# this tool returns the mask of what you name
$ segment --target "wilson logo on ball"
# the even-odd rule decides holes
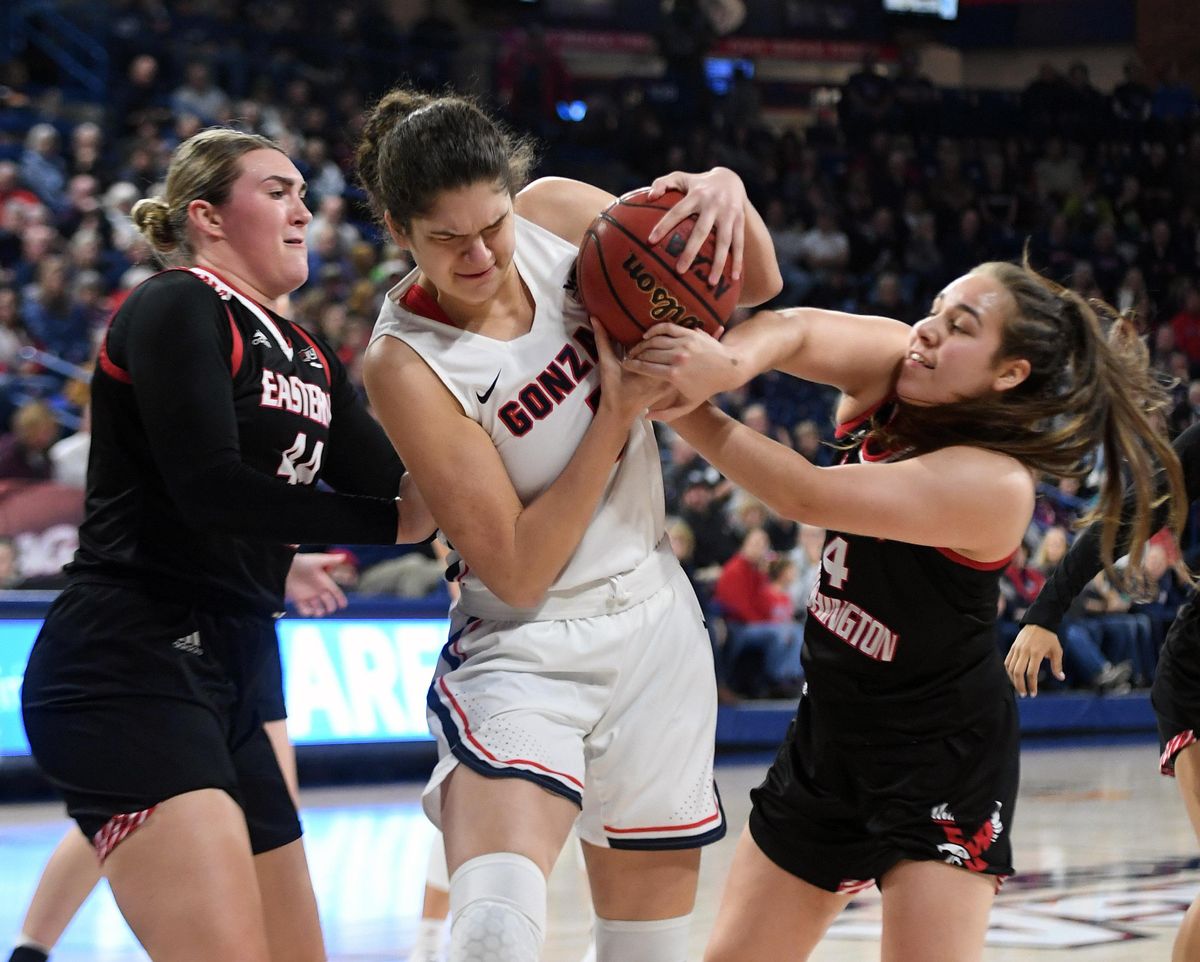
[[[638,259],[636,253],[631,253],[622,266],[640,290],[646,293],[651,306],[647,314],[656,322],[672,322],[685,327],[696,328],[703,327],[700,319],[693,314],[688,314],[684,306],[666,288],[657,284],[655,279]]]

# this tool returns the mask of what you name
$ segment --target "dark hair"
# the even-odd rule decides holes
[[[405,87],[396,87],[379,100],[368,113],[356,155],[359,178],[370,199],[373,212],[382,223],[385,212],[396,226],[407,232],[413,219],[426,213],[442,192],[485,181],[495,182],[513,196],[524,185],[535,160],[532,143],[511,133],[470,99],[456,94],[433,96]]]
[[[1089,459],[1099,446],[1105,470],[1097,506],[1087,520],[1102,519],[1101,553],[1110,575],[1121,518],[1125,473],[1130,480],[1132,505],[1126,535],[1131,568],[1138,565],[1152,526],[1152,518],[1164,495],[1169,496],[1169,525],[1177,535],[1183,528],[1188,502],[1178,458],[1152,418],[1168,404],[1167,389],[1150,367],[1147,350],[1130,322],[1103,301],[1089,300],[1035,272],[1026,261],[1022,264],[987,262],[969,272],[993,277],[1013,296],[1017,308],[1005,323],[996,359],[1024,358],[1031,364],[1028,378],[1010,390],[932,407],[898,404],[894,418],[871,429],[885,449],[923,453],[962,443],[1008,454],[1032,469],[1058,476],[1082,477],[1089,469]]]

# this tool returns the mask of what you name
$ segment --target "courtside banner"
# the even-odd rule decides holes
[[[447,638],[448,622],[444,619],[284,619],[277,623],[283,661],[289,734],[296,745],[417,741],[431,739],[425,717],[425,697],[439,653]],[[0,619],[0,756],[20,756],[29,754],[20,712],[20,686],[28,656],[41,624],[40,619]]]

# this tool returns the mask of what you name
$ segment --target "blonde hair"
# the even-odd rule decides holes
[[[280,147],[268,138],[227,128],[213,127],[200,132],[183,142],[175,151],[169,167],[163,196],[145,197],[133,205],[130,215],[136,228],[150,244],[161,262],[168,264],[185,264],[193,257],[193,251],[187,234],[188,206],[194,200],[204,200],[218,206],[228,199],[233,184],[241,172],[240,157],[254,150],[271,149],[282,152]]]

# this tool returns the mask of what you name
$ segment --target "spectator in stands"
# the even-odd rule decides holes
[[[893,82],[879,66],[877,52],[869,45],[864,52],[859,69],[848,76],[842,87],[839,103],[839,118],[848,142],[859,147],[877,130],[891,128],[895,123],[896,98]]]
[[[1124,138],[1131,139],[1139,135],[1143,126],[1151,117],[1153,92],[1148,83],[1144,64],[1136,58],[1130,58],[1123,66],[1123,80],[1114,87],[1111,100],[1113,114]]]
[[[805,232],[801,240],[801,253],[805,267],[821,281],[828,280],[829,273],[846,268],[849,264],[850,252],[849,236],[838,224],[835,210],[829,206],[823,206],[817,212],[814,226]]]
[[[774,597],[767,569],[774,558],[767,532],[755,527],[744,535],[740,549],[722,567],[713,595],[729,632],[724,658],[727,672],[734,690],[751,698],[777,694],[781,687],[794,686],[799,673],[800,636],[793,621],[773,622]],[[761,667],[756,664],[748,669],[739,662],[749,651],[761,656]]]
[[[978,210],[969,206],[956,217],[956,229],[950,233],[949,241],[944,247],[944,274],[950,277],[959,276],[975,264],[985,261],[990,254],[991,248],[984,231],[984,223]]]
[[[111,101],[110,130],[122,141],[132,136],[147,123],[155,128],[166,124],[171,116],[171,111],[161,85],[158,60],[151,53],[143,53],[134,57],[130,62],[123,80],[115,84]]]
[[[918,319],[919,313],[906,294],[900,275],[892,270],[886,270],[877,274],[863,309],[865,313],[898,319],[911,324]]]
[[[1045,229],[1034,235],[1031,245],[1031,257],[1047,275],[1060,283],[1067,283],[1073,270],[1077,255],[1066,218],[1060,211],[1051,217]]]
[[[1154,324],[1155,320],[1154,305],[1149,295],[1141,268],[1137,266],[1131,266],[1124,272],[1114,298],[1111,302],[1123,316],[1132,317],[1141,331],[1149,330]]]
[[[793,447],[811,463],[823,467],[833,464],[837,458],[837,453],[836,449],[825,443],[817,423],[810,419],[805,419],[797,423],[793,431]]]
[[[21,178],[24,184],[37,195],[39,199],[53,210],[58,211],[63,208],[66,182],[66,166],[60,152],[61,139],[55,127],[48,123],[37,123],[26,134],[24,151],[21,156],[20,167]]]
[[[1149,236],[1139,251],[1138,264],[1142,272],[1150,298],[1158,314],[1164,315],[1168,306],[1168,294],[1175,279],[1187,271],[1186,256],[1174,240],[1171,224],[1166,218],[1158,218],[1151,226]]]
[[[89,313],[72,300],[66,260],[60,256],[47,256],[38,261],[36,282],[27,290],[23,305],[23,310],[26,328],[36,344],[46,351],[66,361],[77,364],[85,362],[90,354]]]
[[[1100,135],[1107,119],[1108,107],[1102,94],[1091,84],[1088,66],[1080,60],[1069,64],[1063,95],[1063,104],[1058,121],[1065,137],[1089,145]]]
[[[1167,550],[1163,545],[1152,542],[1147,548],[1143,561],[1144,584],[1138,586],[1137,598],[1130,607],[1131,612],[1146,616],[1152,624],[1153,651],[1157,653],[1169,628],[1180,608],[1191,596],[1193,592],[1188,573],[1179,561],[1172,563]]]
[[[0,479],[49,480],[52,472],[48,451],[59,435],[59,425],[52,409],[43,401],[29,401],[19,407],[12,417],[10,433],[0,437]]]
[[[1066,94],[1064,81],[1061,74],[1053,64],[1044,61],[1039,67],[1037,75],[1025,88],[1021,96],[1021,105],[1026,127],[1035,135],[1045,136],[1057,130]]]
[[[1099,572],[1078,597],[1076,612],[1099,642],[1101,649],[1110,660],[1118,665],[1129,663],[1131,670],[1130,684],[1137,687],[1148,687],[1152,681],[1157,659],[1157,645],[1154,640],[1152,620],[1146,614],[1133,612],[1131,598],[1111,581],[1104,572]],[[1151,549],[1147,546],[1147,557]]]
[[[1198,112],[1198,105],[1196,93],[1183,77],[1177,60],[1170,60],[1164,66],[1159,84],[1153,91],[1151,105],[1151,115],[1154,120],[1170,131],[1195,118]]]
[[[1180,308],[1168,321],[1173,333],[1175,347],[1187,356],[1189,365],[1189,374],[1191,378],[1200,377],[1200,287],[1189,277],[1184,284],[1182,304]]]
[[[175,114],[193,114],[203,126],[213,125],[226,119],[229,113],[230,99],[226,92],[214,83],[208,63],[198,60],[193,60],[186,64],[184,72],[184,83],[171,94],[170,105]]]
[[[1101,292],[1102,299],[1111,304],[1116,304],[1118,290],[1129,265],[1117,244],[1117,235],[1112,223],[1098,225],[1092,234],[1090,247],[1086,255],[1092,266],[1095,280]]]
[[[1049,137],[1043,156],[1035,162],[1033,170],[1037,195],[1041,201],[1059,204],[1068,196],[1078,189],[1082,176],[1079,163],[1061,136],[1056,135]]]
[[[693,559],[696,577],[702,580],[709,578],[713,568],[719,569],[737,550],[738,542],[725,513],[725,503],[729,496],[730,488],[713,468],[709,467],[688,474],[684,482],[678,514],[692,530],[695,545]]]
[[[311,136],[306,139],[298,166],[309,184],[310,205],[320,207],[326,199],[340,199],[347,186],[347,180],[339,165],[330,157],[328,142],[322,136]]]
[[[915,131],[927,129],[931,118],[936,117],[942,94],[928,77],[920,72],[920,57],[916,48],[908,47],[901,51],[892,85],[896,108],[902,129]]]

